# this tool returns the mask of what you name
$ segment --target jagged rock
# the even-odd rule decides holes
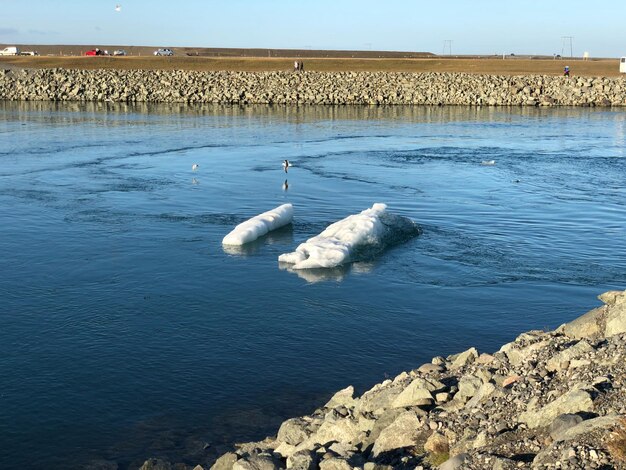
[[[414,411],[406,411],[397,417],[389,426],[382,430],[379,436],[375,441],[372,453],[375,457],[384,452],[405,447],[416,445],[418,440],[420,423],[418,417]]]
[[[417,406],[430,406],[434,401],[431,391],[432,392],[442,391],[446,389],[446,386],[435,380],[431,381],[421,378],[416,378],[396,397],[391,406],[395,408]]]
[[[483,383],[473,396],[465,405],[466,409],[471,409],[477,406],[491,396],[496,389],[495,385],[491,383]]]
[[[280,427],[277,436],[277,440],[295,446],[306,440],[312,433],[310,429],[311,423],[302,418],[295,418],[285,421]]]
[[[626,291],[622,292],[618,291],[611,291],[599,296],[600,300],[605,301],[607,304],[608,313],[607,314],[605,334],[607,337],[626,332]]]
[[[586,412],[592,411],[594,406],[592,397],[586,390],[573,390],[566,393],[552,402],[537,410],[528,410],[520,415],[519,421],[526,424],[530,429],[549,425],[558,415],[571,413]]]
[[[277,470],[285,467],[281,463],[281,462],[269,454],[261,453],[262,454],[251,455],[241,459],[234,463],[232,470]]]
[[[370,432],[369,433],[366,438],[362,440],[363,448],[367,448],[373,445],[376,440],[380,435],[384,429],[391,425],[405,410],[401,409],[397,409],[391,408],[382,414],[375,420]]]
[[[475,362],[478,364],[482,365],[486,365],[491,364],[495,361],[495,357],[493,355],[486,353],[481,353]]]
[[[575,426],[584,420],[581,416],[574,414],[563,414],[556,417],[550,425],[550,435],[553,440],[559,440],[560,436],[564,434],[567,430]]]
[[[353,398],[354,392],[354,386],[349,386],[334,394],[332,398],[326,403],[325,408],[335,408],[339,406],[345,406],[349,408],[354,407],[355,403],[355,399]]]
[[[218,458],[210,470],[232,470],[233,466],[237,461],[239,457],[234,453],[230,452],[225,454]]]
[[[325,421],[318,430],[312,437],[315,441],[323,445],[333,441],[344,443],[351,443],[355,441],[360,432],[357,423],[357,421],[351,418],[346,418],[333,421]]]
[[[589,338],[608,337],[626,332],[626,291],[609,291],[597,297],[606,304],[604,306],[597,308],[574,320],[561,326],[557,331],[561,332],[573,338]]]
[[[574,345],[562,351],[558,354],[554,356],[547,362],[546,367],[547,371],[555,371],[559,369],[561,364],[589,353],[593,350],[592,346],[585,340],[582,340]]]
[[[417,371],[424,374],[439,373],[444,371],[444,367],[440,365],[429,363],[425,363],[418,368]]]
[[[510,363],[515,366],[525,362],[534,354],[548,345],[550,341],[549,339],[544,339],[527,346],[520,347],[520,345],[516,342],[509,343],[501,347],[500,352],[505,353]]]
[[[466,400],[472,397],[476,394],[483,384],[483,381],[479,378],[471,375],[467,375],[462,377],[459,383],[459,388],[458,392],[454,398],[460,399],[461,398]]]
[[[285,442],[282,442],[279,446],[274,449],[274,452],[284,458],[288,458],[299,450],[297,446],[289,444]]]
[[[401,384],[386,385],[378,384],[368,391],[361,397],[357,406],[357,410],[363,412],[374,412],[381,410],[388,409],[396,398],[402,393],[403,389]]]
[[[328,458],[330,459],[325,459],[320,462],[319,465],[320,470],[352,470],[352,467],[346,460],[338,458]]]
[[[259,442],[240,443],[236,444],[237,449],[239,454],[257,454],[274,450],[278,444],[276,440],[271,438],[267,438]]]
[[[313,470],[317,468],[319,459],[317,453],[309,451],[301,451],[293,454],[288,457],[286,463],[286,468],[296,470]]]
[[[559,440],[563,440],[565,441],[575,439],[581,435],[593,432],[599,429],[602,430],[608,430],[618,423],[620,416],[616,415],[609,415],[585,420],[575,426],[568,429],[559,435]]]
[[[479,356],[478,350],[473,347],[463,352],[449,357],[448,360],[451,363],[449,367],[452,370],[461,368],[469,364],[473,363],[475,359]]]
[[[578,339],[585,338],[598,338],[604,330],[605,318],[604,320],[605,307],[599,307],[572,321],[561,326],[557,331],[561,332],[568,336]]]
[[[347,459],[357,451],[356,447],[352,445],[348,445],[344,443],[332,443],[327,449],[333,452],[338,456]]]
[[[375,463],[373,462],[366,462],[363,467],[364,470],[393,470],[393,466]]]
[[[533,461],[533,468],[537,467],[541,465],[552,464],[554,454],[560,447],[562,442],[572,441],[586,435],[590,435],[597,431],[603,431],[607,434],[612,427],[618,422],[620,417],[615,415],[610,415],[591,419],[583,421],[576,425],[565,430],[559,434],[559,439],[544,449],[536,455]],[[564,460],[568,460],[572,456],[571,447],[567,447],[565,452],[566,456]],[[573,454],[575,457],[576,453],[574,450]]]

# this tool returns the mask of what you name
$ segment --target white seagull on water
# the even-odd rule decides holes
[[[199,165],[195,163],[192,166],[192,171],[196,171],[199,167]]]

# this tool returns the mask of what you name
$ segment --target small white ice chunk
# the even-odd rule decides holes
[[[350,257],[356,249],[364,245],[378,244],[388,230],[379,217],[385,213],[387,205],[380,203],[376,203],[371,208],[341,220],[330,225],[320,234],[299,245],[295,252],[279,255],[279,262],[293,264],[292,269],[332,268],[350,261]]]
[[[293,204],[285,204],[256,216],[236,226],[229,234],[225,236],[222,242],[225,245],[242,245],[253,241],[273,230],[280,228],[292,222],[293,216]]]

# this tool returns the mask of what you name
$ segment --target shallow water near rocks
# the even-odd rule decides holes
[[[430,359],[474,346],[489,353],[528,329],[553,328],[600,304],[594,297],[609,289],[626,289],[626,111],[603,109],[349,108],[194,107],[8,103],[0,105],[0,468],[82,468],[108,459],[127,469],[154,455],[196,464],[228,443],[261,438],[275,432],[282,419],[311,412],[335,391],[352,383],[359,391]],[[358,261],[340,268],[291,272],[276,259],[330,224],[378,202],[386,203],[390,212],[416,221],[424,232],[394,245],[360,252]],[[294,223],[240,249],[222,249],[221,240],[238,222],[287,202],[295,204]],[[285,158],[294,164],[286,175],[281,164]]]

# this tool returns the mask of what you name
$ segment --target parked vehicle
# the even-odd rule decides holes
[[[0,56],[14,55],[18,55],[19,54],[19,50],[17,47],[13,46],[10,46],[0,50]]]
[[[115,56],[126,56],[127,54],[128,53],[124,50],[115,50],[112,55]]]
[[[620,73],[626,73],[626,57],[621,57],[620,60],[620,68],[619,66]]]
[[[36,51],[22,51],[18,53],[20,54],[18,55],[25,56],[39,56],[39,53]]]
[[[154,52],[154,55],[157,56],[172,56],[175,54],[174,53],[171,49],[165,48],[160,48]]]
[[[90,50],[85,53],[86,56],[94,56],[107,55],[106,52],[97,48]]]

